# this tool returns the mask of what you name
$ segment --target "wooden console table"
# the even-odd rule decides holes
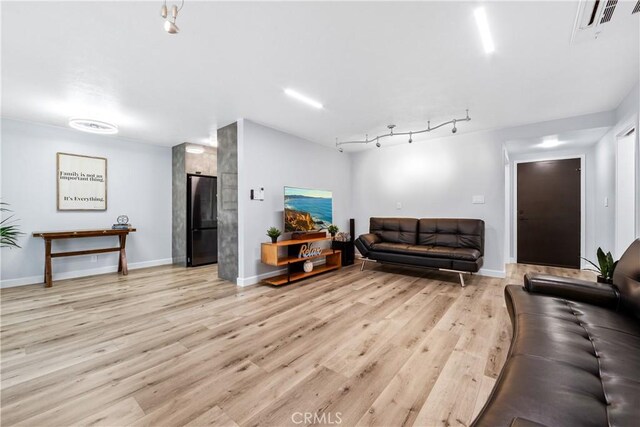
[[[45,244],[45,255],[44,278],[45,287],[52,287],[52,278],[51,259],[59,257],[86,255],[113,252],[119,252],[119,258],[118,271],[124,275],[128,274],[127,262],[125,249],[126,241],[126,236],[131,232],[136,232],[135,228],[120,230],[114,229],[79,230],[73,231],[37,232],[33,232],[33,237],[43,237]],[[117,247],[51,253],[51,240],[96,237],[102,237],[104,236],[117,236],[119,239],[119,246]]]
[[[317,255],[306,257],[298,257],[299,248],[304,244],[309,245],[312,243],[330,240],[330,238],[310,238],[312,239],[290,240],[286,240],[275,243],[262,243],[261,248],[261,261],[266,264],[273,266],[287,266],[287,273],[273,277],[265,279],[264,282],[271,285],[281,285],[329,271],[341,268],[341,251],[332,249],[324,249]],[[325,265],[315,266],[311,272],[304,272],[301,268],[304,262],[312,259],[325,257]],[[287,255],[280,257],[279,248],[287,248]]]

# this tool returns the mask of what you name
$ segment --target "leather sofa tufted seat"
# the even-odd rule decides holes
[[[356,240],[355,244],[359,251],[365,258],[376,261],[472,273],[478,271],[483,264],[484,246],[484,221],[477,219],[431,218],[416,219],[412,218],[374,218],[370,218],[370,232],[361,236]],[[461,274],[460,279],[464,287],[464,282]]]
[[[513,336],[508,358],[487,403],[472,425],[478,427],[520,425],[567,426],[639,426],[640,420],[640,238],[625,251],[616,268],[612,285],[546,275],[526,275],[524,287],[511,285],[504,288],[507,305],[513,326]]]

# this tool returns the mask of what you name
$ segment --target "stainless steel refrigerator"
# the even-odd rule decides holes
[[[187,175],[187,266],[198,266],[217,262],[217,254],[218,250],[217,239],[217,177],[194,175]]]

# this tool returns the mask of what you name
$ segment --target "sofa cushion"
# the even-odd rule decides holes
[[[620,301],[623,309],[631,313],[640,319],[640,239],[636,239],[629,247],[622,256],[614,272],[613,283],[618,289],[620,293]]]
[[[458,260],[477,261],[481,256],[480,250],[469,248],[455,248],[439,246],[433,246],[429,247],[426,247],[426,252],[427,256],[449,258]]]
[[[418,220],[414,218],[370,218],[370,233],[373,233],[379,236],[383,242],[394,243],[402,243],[414,245],[417,241],[417,236]]]
[[[418,237],[417,244],[424,245],[465,248],[470,248],[478,250],[482,256],[484,252],[484,221],[475,219],[428,218],[419,219],[418,228]]]
[[[371,250],[381,252],[404,253],[408,253],[407,249],[410,245],[403,243],[394,243],[382,241],[374,244],[371,246]]]
[[[454,248],[431,246],[410,245],[402,243],[379,242],[372,245],[371,249],[375,251],[398,253],[402,254],[427,256],[435,258],[444,258],[471,261],[477,261],[481,256],[479,251],[475,249],[463,248]]]

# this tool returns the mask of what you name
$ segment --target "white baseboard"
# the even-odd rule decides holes
[[[504,270],[496,270],[481,268],[478,272],[477,274],[479,275],[491,277],[501,278],[505,278],[506,276],[506,271]]]
[[[288,269],[279,269],[272,271],[268,272],[258,275],[242,278],[238,277],[236,280],[236,285],[242,287],[250,286],[257,284],[263,280],[272,277],[282,274],[286,273]],[[320,259],[313,262],[315,267],[316,266],[324,264],[324,260]]]
[[[77,270],[57,273],[53,275],[53,280],[62,280],[97,275],[117,272],[117,265],[114,265],[91,269]],[[43,275],[38,275],[19,278],[0,280],[0,288],[6,288],[43,283]],[[152,260],[128,264],[128,269],[132,270],[162,265],[172,264],[173,262],[172,258],[166,258],[164,259]]]
[[[238,277],[236,281],[237,286],[244,287],[254,285],[260,282],[265,279],[282,274],[286,273],[287,269],[276,270],[258,275],[242,278]]]

